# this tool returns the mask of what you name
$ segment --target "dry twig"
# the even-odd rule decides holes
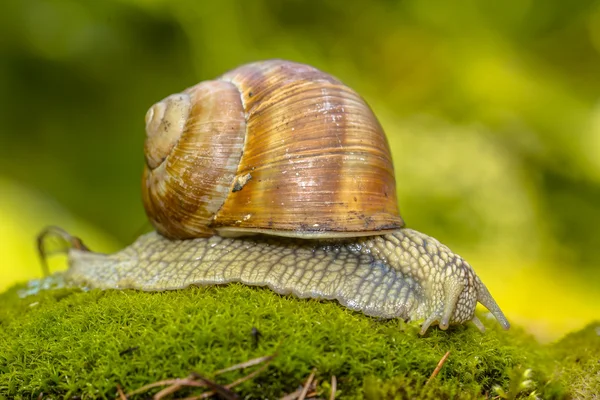
[[[276,354],[272,354],[274,355],[265,356],[249,360],[243,363],[240,363],[223,369],[219,370],[214,373],[215,376],[218,375],[235,370],[245,368],[262,363],[266,361],[269,361],[274,358]]]
[[[207,398],[217,394],[227,399],[236,399],[240,398],[230,389],[254,377],[266,369],[277,354],[277,352],[274,354],[257,358],[217,371],[215,375],[264,363],[260,368],[237,380],[226,385],[220,385],[215,382],[204,377],[197,373],[192,373],[187,377],[182,379],[180,378],[163,380],[146,385],[121,396],[121,400],[125,400],[130,396],[144,392],[150,389],[162,386],[168,386],[158,392],[153,397],[154,400],[160,400],[165,397],[176,392],[185,386],[200,387],[207,387],[212,390],[196,396],[189,397],[184,400],[195,400]],[[119,386],[118,390],[122,392]]]
[[[307,379],[305,383],[302,391],[299,397],[299,400],[303,400],[305,399],[312,382],[316,373],[316,368],[313,368],[313,369],[311,373]]]
[[[118,383],[116,386],[118,395],[119,395],[120,400],[127,400],[127,398],[124,393],[120,385]]]
[[[181,378],[169,379],[152,383],[141,387],[137,389],[126,394],[126,398],[136,394],[142,393],[150,389],[161,386],[171,385],[188,386],[201,387],[205,387],[206,385],[202,383],[191,380],[187,378],[180,379]]]
[[[318,385],[318,380],[314,379],[314,376],[316,372],[316,368],[314,368],[311,373],[304,385],[299,388],[295,391],[288,394],[280,398],[280,400],[294,400],[314,397],[318,395],[316,390]],[[309,394],[308,391],[312,391]]]
[[[200,380],[208,386],[214,394],[218,394],[222,397],[227,400],[238,400],[240,397],[229,389],[228,387],[220,385],[213,381],[198,374],[195,374],[195,378]]]
[[[228,388],[230,388],[238,385],[252,378],[257,375],[268,367],[272,358],[271,358],[262,366],[258,369],[247,375],[225,386]]]
[[[225,389],[230,389],[252,378],[260,373],[266,369],[269,365],[275,355],[265,357],[267,360],[264,365],[247,375],[233,382],[223,386]],[[188,397],[183,400],[196,400],[208,398],[212,396],[217,393],[214,391],[210,391],[197,396]]]
[[[164,397],[173,393],[174,393],[182,388],[182,384],[173,384],[169,386],[156,393],[153,397],[154,400],[160,400]],[[184,379],[191,381],[194,381],[194,375],[190,374],[187,378]]]
[[[331,382],[331,387],[330,400],[335,400],[336,393],[337,389],[337,379],[335,375],[332,375]]]
[[[449,356],[450,352],[451,351],[447,351],[443,357],[441,358],[433,372],[429,378],[426,382],[425,385],[429,384],[437,375],[443,366]]]
[[[278,400],[297,400],[300,395],[303,389],[304,388],[300,388],[295,391],[288,394],[283,397],[282,397]]]
[[[236,370],[245,368],[259,364],[263,362],[272,360],[276,354],[260,357],[219,370],[214,373],[215,376],[228,372]],[[171,394],[175,392],[181,388],[181,385],[175,384],[164,389],[159,392],[154,396],[154,400],[159,400],[166,395]],[[194,375],[190,375],[187,379],[194,380]]]

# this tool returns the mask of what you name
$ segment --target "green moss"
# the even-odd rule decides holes
[[[594,398],[600,395],[600,321],[591,324],[583,330],[568,335],[552,347],[552,354],[557,366],[559,379],[564,382],[569,382],[569,388],[574,398]]]
[[[425,337],[418,336],[418,325],[395,320],[381,321],[346,309],[333,302],[321,302],[277,295],[268,290],[235,285],[198,288],[171,292],[149,293],[130,291],[81,291],[73,289],[58,289],[19,299],[16,287],[0,296],[0,394],[10,398],[35,398],[42,392],[55,398],[115,398],[117,383],[127,392],[159,380],[186,376],[192,371],[211,377],[214,371],[253,358],[277,352],[277,356],[265,372],[236,388],[236,392],[249,397],[272,398],[294,391],[316,366],[321,396],[328,396],[330,376],[336,375],[338,383],[338,398],[406,398],[476,398],[494,394],[496,385],[509,392],[510,377],[522,369],[532,369],[531,386],[518,391],[525,396],[534,390],[545,398],[561,398],[570,390],[569,383],[579,376],[581,381],[595,367],[597,372],[598,337],[591,328],[552,347],[544,347],[518,329],[505,332],[498,329],[493,321],[486,323],[489,331],[482,335],[472,326],[453,327],[447,332],[432,328]],[[450,356],[438,375],[429,385],[424,384],[445,352],[450,350]],[[227,383],[248,373],[242,370],[216,376],[217,382]],[[577,358],[565,360],[566,369],[554,362],[565,354]],[[251,333],[256,327],[262,334],[256,346]],[[159,388],[136,397],[145,399]],[[176,396],[199,392],[185,389]],[[585,347],[592,341],[596,347]]]

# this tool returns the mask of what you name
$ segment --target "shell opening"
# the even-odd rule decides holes
[[[183,132],[192,106],[190,96],[184,93],[172,95],[153,105],[148,111],[145,118],[147,139],[146,137],[145,150],[146,161],[150,169],[158,168],[170,153],[172,149],[177,143]]]

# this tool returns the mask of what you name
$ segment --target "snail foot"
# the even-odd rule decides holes
[[[486,329],[482,322],[479,320],[477,316],[473,316],[473,317],[471,320],[481,333],[484,333]]]
[[[456,284],[446,288],[445,295],[445,299],[441,306],[430,315],[421,326],[420,334],[424,335],[428,329],[434,322],[438,321],[439,328],[443,330],[447,330],[449,326],[457,304],[461,294],[465,286],[464,284]]]

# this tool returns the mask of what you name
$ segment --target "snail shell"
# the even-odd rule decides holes
[[[222,236],[261,232],[278,236],[331,238],[377,235],[401,228],[404,224],[398,210],[392,160],[386,137],[373,112],[359,95],[335,78],[310,66],[278,60],[243,65],[215,80],[202,82],[178,94],[172,95],[151,107],[146,116],[146,166],[143,177],[143,199],[147,214],[158,232],[170,238],[208,237],[217,233]]]

